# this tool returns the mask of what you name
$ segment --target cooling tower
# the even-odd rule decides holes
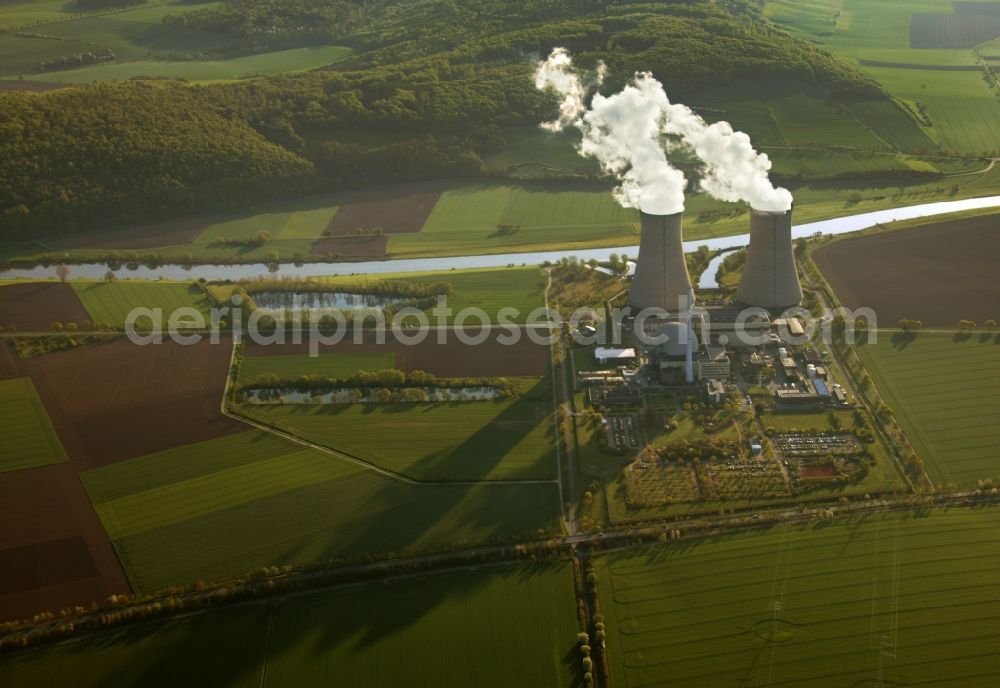
[[[798,305],[802,300],[802,292],[797,272],[791,235],[792,212],[771,212],[751,210],[751,231],[742,278],[736,294],[736,300],[747,305],[770,309],[782,309]]]
[[[656,307],[667,310],[670,314],[677,315],[688,312],[693,305],[694,295],[685,260],[682,236],[682,225],[683,213],[668,215],[654,215],[641,212],[641,229],[640,248],[628,301],[628,305],[635,311]]]

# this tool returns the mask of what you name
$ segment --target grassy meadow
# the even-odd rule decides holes
[[[517,479],[555,479],[555,469],[551,398],[548,385],[544,380],[520,379],[524,394],[511,400],[425,403],[244,405],[243,412],[249,416],[321,445],[336,449],[415,479],[439,481]]]
[[[987,84],[984,71],[951,71],[933,68],[952,66],[974,66],[979,64],[974,41],[962,46],[948,42],[967,34],[979,24],[995,21],[990,17],[959,17],[962,13],[951,0],[915,0],[911,2],[887,0],[768,0],[766,10],[771,18],[787,30],[818,43],[823,48],[854,61],[886,87],[891,94],[914,109],[924,109],[931,122],[920,127],[924,134],[946,151],[963,155],[976,155],[1000,151],[1000,133],[994,125],[1000,115],[1000,90]],[[896,142],[904,149],[912,151],[927,147],[913,140]],[[967,29],[955,31],[955,24],[968,21]],[[978,47],[989,55],[992,43]],[[879,62],[895,65],[890,67],[868,64]],[[881,133],[881,128],[873,125],[873,130]],[[929,19],[920,15],[939,15]],[[857,114],[865,115],[848,105]]]
[[[576,190],[552,182],[522,181],[505,183],[450,182],[420,232],[388,235],[388,258],[411,258],[608,247],[635,246],[638,242],[638,217],[634,210],[620,209],[607,189]],[[953,158],[870,151],[790,150],[764,146],[780,174],[800,174],[809,181],[789,185],[796,197],[795,220],[802,223],[914,204],[951,200],[1000,193],[1000,166],[982,175],[989,162],[979,158]],[[193,240],[152,250],[163,260],[234,260],[267,262],[277,258],[284,261],[305,260],[339,208],[354,197],[350,191],[240,209],[205,218],[205,227]],[[684,239],[694,240],[745,233],[749,222],[747,214],[736,207],[696,194],[688,196]],[[0,248],[1,259],[40,257],[43,253],[36,244],[13,244]],[[109,248],[79,248],[67,252],[81,261],[107,256]],[[852,171],[890,175],[886,179],[829,181],[829,175],[849,175]],[[892,180],[891,175],[912,170],[936,171],[950,176]],[[271,237],[261,245],[233,244],[225,240],[254,238],[263,230]],[[515,231],[497,232],[498,223],[519,226]],[[80,245],[86,245],[86,235],[80,235]],[[412,186],[399,185],[403,193]]]
[[[0,472],[16,470],[66,461],[67,455],[38,395],[29,377],[0,380],[0,415],[4,420],[4,430],[0,438]]]
[[[991,686],[1000,674],[993,659],[1000,632],[994,620],[1000,609],[993,573],[1000,564],[999,510],[988,508],[855,517],[850,520],[796,527],[781,527],[600,556],[596,558],[612,682],[633,687],[675,685],[694,688],[724,686],[877,686],[881,662],[883,685]]]
[[[891,331],[880,331],[878,342],[857,347],[861,358],[884,400],[891,407],[918,455],[924,462],[926,470],[934,484],[968,486],[987,478],[1000,483],[1000,463],[995,450],[1000,442],[1000,425],[996,422],[1000,409],[1000,392],[996,383],[1000,376],[1000,363],[996,335],[977,332],[967,336],[942,332],[920,332],[913,339]]]
[[[190,282],[147,282],[137,281],[103,282],[72,281],[71,284],[93,321],[122,327],[132,309],[142,307],[154,309],[159,308],[163,310],[163,324],[165,328],[170,314],[178,308],[193,308],[204,314],[207,322],[209,310],[216,305],[200,285]],[[148,318],[143,317],[136,321],[139,326],[148,322]]]
[[[94,81],[121,80],[136,78],[175,78],[193,81],[214,81],[243,79],[261,75],[288,73],[313,69],[331,64],[347,57],[351,52],[350,48],[335,46],[321,46],[290,49],[226,59],[200,60],[138,60],[120,63],[104,64],[63,71],[47,71],[37,76],[46,81],[59,83],[78,84]]]
[[[0,657],[0,683],[9,688],[72,683],[80,688],[109,685],[192,685],[190,666],[199,665],[197,684],[225,688],[332,685],[348,688],[459,686],[540,685],[557,688],[581,685],[575,669],[576,620],[572,573],[569,563],[529,565],[509,564],[321,592],[270,603],[252,603],[189,617],[82,638],[76,641]]]
[[[380,475],[324,453],[256,432],[245,432],[137,458],[83,473],[81,479],[136,591],[150,591],[174,584],[231,577],[263,565],[307,564],[361,554],[424,550],[456,543],[467,543],[558,530],[558,500],[554,485],[490,485],[478,486],[412,485]]]
[[[217,53],[233,41],[232,35],[185,26],[164,23],[164,18],[186,12],[221,7],[221,2],[163,0],[102,11],[79,12],[69,2],[46,0],[25,3],[16,1],[0,5],[0,28],[14,28],[17,32],[0,35],[0,74],[9,79],[19,78],[70,84],[137,78],[175,78],[197,81],[237,80],[262,75],[288,73],[322,67],[347,57],[352,49],[340,46],[291,47],[257,54],[220,58]],[[66,69],[43,68],[41,63],[88,52],[98,52],[109,48],[115,52],[115,60]]]

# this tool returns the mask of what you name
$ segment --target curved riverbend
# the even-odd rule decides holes
[[[280,264],[271,268],[265,264],[215,265],[210,264],[190,265],[166,264],[151,268],[140,266],[133,270],[123,267],[115,271],[119,278],[188,280],[186,279],[235,280],[270,274],[285,277],[328,275],[374,274],[499,267],[510,265],[535,264],[575,256],[583,260],[607,260],[611,253],[636,255],[637,245],[620,247],[431,258],[332,263]],[[858,231],[878,224],[1000,206],[1000,195],[962,200],[930,203],[836,218],[793,226],[793,238],[801,238],[818,234],[834,235]],[[685,242],[685,251],[690,252],[706,245],[711,251],[744,247],[749,240],[749,233]],[[55,275],[55,266],[12,269],[0,270],[0,279],[48,278]],[[85,263],[71,266],[71,278],[102,279],[109,268],[106,263]]]

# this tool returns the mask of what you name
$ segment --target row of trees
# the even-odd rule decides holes
[[[240,390],[247,391],[253,389],[294,390],[311,392],[345,388],[368,389],[379,388],[396,389],[421,387],[447,389],[470,388],[489,388],[497,390],[503,398],[515,395],[518,391],[517,384],[504,377],[439,377],[424,371],[416,370],[408,373],[398,369],[383,369],[376,371],[359,371],[349,376],[337,378],[332,378],[313,374],[292,378],[283,378],[274,374],[265,374],[257,376],[254,380],[241,386]]]
[[[421,282],[387,279],[364,279],[334,282],[302,277],[277,277],[273,278],[259,278],[240,280],[239,285],[248,294],[267,292],[313,293],[342,293],[403,298],[423,298],[454,294],[454,285],[446,281]]]

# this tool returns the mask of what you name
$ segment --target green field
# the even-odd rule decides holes
[[[360,371],[375,371],[395,368],[395,353],[339,353],[321,355],[316,357],[298,356],[266,356],[244,357],[240,372],[240,383],[251,382],[261,375],[276,375],[283,379],[293,379],[306,375],[317,375],[322,377],[337,378],[348,377]]]
[[[820,142],[824,147],[835,146],[892,149],[871,131],[869,123],[836,106],[815,87],[793,82],[772,81],[768,82],[749,82],[737,87],[710,89],[698,95],[692,106],[709,120],[727,120],[736,128],[748,132],[758,146],[798,146]],[[888,118],[894,128],[904,131],[916,129],[917,125],[900,110],[891,107],[879,113],[881,118]]]
[[[194,308],[205,314],[207,323],[209,309],[216,306],[200,285],[191,282],[142,282],[138,281],[102,282],[73,281],[71,284],[93,321],[119,327],[123,326],[128,315],[134,308],[162,308],[164,329],[171,313],[181,307]],[[150,320],[145,316],[136,321],[140,326]]]
[[[94,81],[122,80],[140,77],[149,78],[177,78],[196,81],[236,80],[262,75],[296,72],[322,67],[343,59],[351,53],[351,48],[336,46],[321,46],[289,49],[228,59],[212,60],[137,60],[128,62],[105,64],[63,71],[46,71],[34,76],[39,79],[51,82],[76,84]]]
[[[66,19],[66,0],[12,0],[8,2],[0,3],[0,28],[18,27],[33,23]]]
[[[915,515],[877,515],[828,524],[778,528],[604,556],[596,560],[603,611],[608,628],[607,644],[613,685],[634,687],[675,685],[694,688],[734,685],[807,687],[900,685],[993,686],[1000,676],[994,657],[1000,634],[996,621],[1000,603],[994,580],[1000,561],[1000,510],[989,508],[983,510],[933,511]],[[877,681],[881,646],[884,683]]]
[[[884,173],[887,177],[894,173],[922,172],[939,173],[971,172],[985,168],[987,164],[980,160],[972,160],[909,156],[889,153],[851,152],[831,151],[819,149],[765,149],[772,161],[774,172],[787,175],[799,174],[806,178],[822,179],[838,175],[849,175],[857,173],[870,174]]]
[[[637,221],[637,212],[620,207],[605,189],[577,190],[558,185],[519,185],[482,183],[446,191],[438,202],[424,226],[422,233],[451,232],[470,230],[495,229],[498,224],[518,225],[523,228],[553,228],[570,226],[578,228],[608,225],[624,226]]]
[[[148,591],[200,579],[207,580],[231,577],[263,565],[306,564],[359,554],[425,550],[454,543],[476,542],[558,529],[558,501],[554,485],[496,485],[476,486],[412,485],[388,478],[321,452],[255,432],[246,432],[134,459],[83,473],[81,478],[135,590]]]
[[[231,40],[227,35],[192,28],[163,24],[164,17],[195,9],[207,9],[220,6],[219,2],[187,3],[179,2],[154,3],[107,12],[80,14],[73,17],[73,7],[65,3],[60,4],[61,16],[49,2],[40,2],[34,19],[45,23],[23,27],[22,31],[31,35],[23,56],[25,60],[36,58],[34,69],[24,71],[25,76],[43,76],[45,72],[39,70],[37,62],[45,57],[43,53],[52,49],[52,44],[63,44],[61,54],[69,56],[81,52],[90,52],[110,48],[115,52],[117,61],[141,60],[156,56],[174,60],[184,55],[197,55],[205,51],[224,46]],[[0,20],[13,24],[17,19],[31,17],[30,9],[23,13],[10,12],[8,7],[0,15]],[[0,73],[7,74],[21,73],[6,62],[0,62]],[[6,34],[1,40],[9,40],[12,35]],[[81,43],[86,45],[82,50],[78,47]]]
[[[252,417],[306,439],[369,461],[382,467],[422,480],[555,479],[551,395],[546,381],[526,378],[520,380],[522,395],[510,400],[437,403],[245,405],[242,410]]]
[[[67,455],[35,389],[29,378],[17,378],[0,381],[0,415],[4,423],[4,430],[0,438],[0,472],[9,471],[67,461]]]
[[[17,27],[21,35],[12,33],[0,35],[0,74],[11,80],[22,76],[27,79],[71,84],[137,78],[179,78],[194,81],[234,80],[263,75],[295,72],[317,68],[339,61],[351,54],[351,49],[339,46],[296,47],[228,58],[218,58],[218,51],[227,47],[234,39],[231,35],[163,22],[164,18],[195,10],[217,8],[223,3],[177,0],[160,1],[106,11],[79,13],[69,2],[40,0],[33,3],[0,4],[0,27]],[[42,62],[89,52],[100,52],[105,49],[114,50],[116,60],[66,69],[55,67],[43,68]],[[215,55],[205,60],[206,54]]]
[[[337,685],[342,688],[376,688],[450,686],[543,686],[555,688],[579,685],[575,654],[576,617],[571,566],[564,563],[531,565],[511,564],[316,593],[268,604],[255,603],[129,630],[89,636],[81,640],[0,657],[0,683],[10,688],[71,684],[80,688],[109,685],[209,685],[217,688]],[[191,666],[199,666],[197,680],[191,678]]]
[[[454,293],[447,298],[447,304],[456,314],[461,310],[468,307],[480,308],[496,322],[497,315],[502,308],[509,307],[517,309],[520,315],[512,322],[524,322],[527,315],[535,309],[544,306],[545,275],[537,266],[512,266],[510,267],[426,272],[394,273],[378,274],[378,278],[403,280],[421,283],[447,282],[454,287]],[[347,275],[323,278],[332,285],[356,283],[359,277]],[[478,321],[470,316],[469,325],[474,327]],[[449,316],[449,322],[454,318]]]
[[[456,183],[444,192],[421,232],[389,235],[389,258],[412,258],[637,245],[639,236],[636,212],[618,207],[608,190],[581,190],[557,184],[525,181],[516,184]],[[793,150],[765,148],[782,174],[804,174],[811,181],[789,185],[796,198],[795,222],[802,223],[921,203],[950,200],[1000,193],[1000,165],[985,174],[968,174],[986,169],[990,162],[982,159],[898,154],[869,151],[813,150],[813,145]],[[353,197],[350,191],[240,209],[205,218],[206,228],[192,241],[155,250],[160,259],[270,261],[275,254],[283,261],[306,259],[339,207]],[[746,233],[749,220],[746,214],[724,215],[710,214],[720,210],[739,211],[732,205],[715,201],[699,193],[686,198],[685,239],[692,240]],[[45,253],[33,242],[0,247],[0,259],[41,257]],[[963,176],[913,179],[893,178],[899,171],[925,168],[928,164],[947,174],[961,173]],[[885,178],[825,181],[821,178],[852,171],[885,172]],[[271,238],[261,246],[226,244],[221,239],[251,238],[266,230]],[[107,257],[108,249],[76,249],[66,253],[81,261]],[[886,121],[885,135],[906,136],[906,130]],[[498,234],[496,224],[521,225],[515,232]]]
[[[891,408],[934,483],[967,486],[987,478],[1000,483],[1000,464],[996,450],[1000,443],[1000,393],[995,382],[1000,378],[1000,360],[994,335],[972,334],[968,339],[949,333],[921,332],[911,341],[901,340],[898,333],[880,331],[877,344],[866,344],[858,348],[862,360],[884,399]]]
[[[209,244],[226,239],[250,238],[262,231],[269,233],[271,242],[279,242],[320,238],[342,202],[342,194],[287,201],[257,208],[255,212],[235,211],[208,226],[196,237],[195,242]],[[310,242],[305,242],[306,251]]]
[[[592,159],[580,157],[575,148],[581,137],[574,129],[557,133],[544,130],[539,127],[520,128],[504,132],[506,145],[484,156],[484,161],[492,165],[508,168],[508,173],[515,178],[534,179],[552,175],[583,174],[593,176],[599,174],[599,165]]]
[[[822,48],[854,61],[886,87],[892,95],[913,105],[921,104],[931,118],[932,126],[923,127],[923,133],[951,152],[962,154],[979,154],[1000,151],[1000,134],[994,124],[1000,116],[999,92],[985,83],[982,71],[956,72],[921,67],[976,65],[978,61],[970,46],[966,48],[911,48],[911,37],[928,46],[926,32],[918,25],[915,30],[922,35],[910,36],[913,15],[929,14],[946,16],[941,28],[942,39],[950,33],[944,23],[951,21],[971,21],[973,27],[982,21],[976,17],[966,20],[954,19],[956,11],[952,0],[805,0],[769,0],[765,9],[771,18],[789,31],[819,43]],[[850,105],[850,109],[867,121],[883,140],[910,151],[926,149],[914,136],[901,137],[883,117],[873,116],[867,104]],[[895,68],[864,65],[862,61],[897,63],[906,67]],[[987,45],[981,48],[989,55],[991,47]]]

